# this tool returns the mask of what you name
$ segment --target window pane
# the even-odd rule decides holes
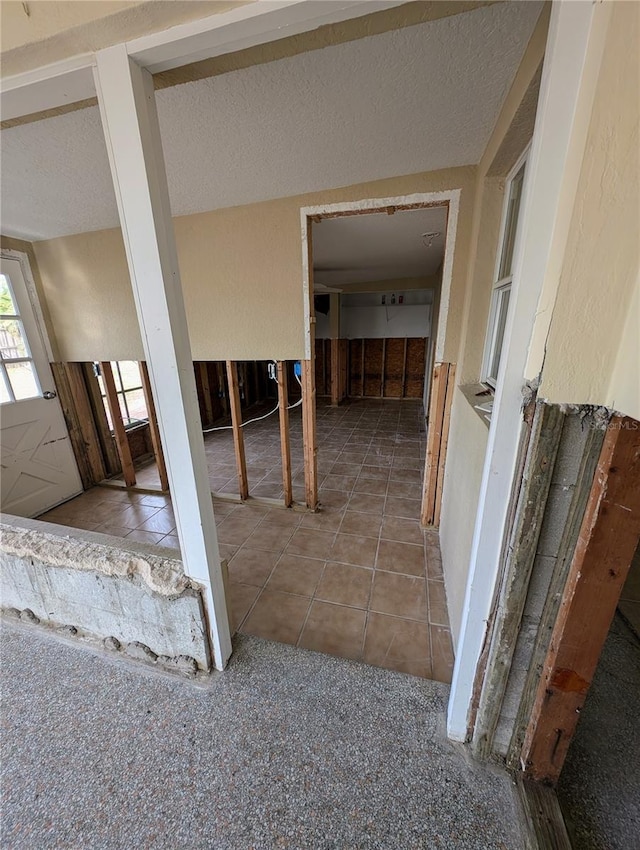
[[[2,319],[0,322],[0,356],[4,359],[12,359],[26,357],[30,356],[27,348],[21,321],[17,320],[12,320]]]
[[[496,314],[496,326],[495,337],[489,372],[489,377],[496,381],[501,358],[502,349],[510,296],[510,286],[499,291],[498,297],[499,299]]]
[[[142,382],[138,363],[135,361],[122,361],[119,363],[122,380],[122,388],[125,390],[141,387]]]
[[[122,390],[122,384],[120,374],[119,363],[113,360],[111,363],[114,380],[115,385],[118,392]]]
[[[6,368],[16,401],[41,396],[32,362],[23,362],[21,363],[7,363]]]
[[[127,405],[129,409],[129,414],[132,421],[146,420],[148,417],[143,390],[141,389],[126,392]]]
[[[9,390],[7,386],[5,377],[4,372],[0,369],[0,403],[5,403],[11,401],[11,396]]]
[[[513,257],[522,192],[525,165],[524,165],[513,179],[510,185],[510,190],[502,249],[498,280],[502,280],[512,274],[512,267]]]
[[[18,313],[13,300],[9,283],[7,276],[3,274],[0,274],[0,315],[17,315]]]

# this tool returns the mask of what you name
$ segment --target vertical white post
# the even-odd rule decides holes
[[[203,585],[210,641],[216,668],[223,669],[231,653],[231,641],[196,391],[189,337],[181,286],[152,76],[129,58],[123,44],[96,53],[95,80],[133,291],[164,450],[185,573]]]
[[[531,153],[528,161],[525,194],[514,258],[514,273],[510,307],[489,434],[474,533],[463,613],[448,711],[447,729],[449,737],[460,742],[466,740],[475,678],[498,579],[498,569],[522,423],[522,386],[539,300],[554,248],[563,252],[557,244],[562,233],[565,239],[572,210],[610,11],[610,3],[553,2],[551,19]]]

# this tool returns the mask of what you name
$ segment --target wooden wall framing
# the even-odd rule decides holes
[[[624,582],[640,537],[640,423],[628,417],[614,417],[609,423],[559,611],[547,653],[521,755],[526,774],[532,779],[554,784],[558,779],[606,638]]]
[[[426,457],[421,512],[421,524],[439,526],[451,410],[455,385],[456,364],[438,362],[434,367],[429,408]]]

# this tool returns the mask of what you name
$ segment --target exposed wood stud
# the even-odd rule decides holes
[[[219,393],[220,395],[220,401],[224,416],[228,417],[230,412],[229,399],[229,394],[226,389],[225,374],[224,367],[222,362],[216,362],[216,369]]]
[[[360,392],[361,397],[365,397],[365,341],[363,338],[361,341],[361,394]]]
[[[313,361],[302,360],[302,390],[304,463],[306,504],[309,509],[316,510],[318,506],[317,459],[315,396],[316,396]]]
[[[576,547],[581,524],[586,508],[603,442],[604,432],[586,417],[582,427],[586,426],[586,437],[573,497],[558,549],[555,566],[552,574],[533,652],[515,723],[507,759],[508,766],[515,770],[520,770],[520,760],[524,738],[532,712],[540,675],[549,647],[550,638],[560,609],[563,591],[566,584],[572,557]]]
[[[73,380],[74,367],[82,367],[77,363],[50,363],[56,387],[84,489],[90,488],[105,477],[105,470],[99,444],[81,371],[76,376],[77,380]]]
[[[430,525],[434,522],[439,458],[446,397],[449,363],[437,363],[434,368],[429,409],[429,424],[427,436],[425,471],[421,512],[421,525]]]
[[[95,371],[93,362],[84,362],[82,366],[84,381],[91,408],[92,415],[100,446],[103,461],[107,476],[119,475],[122,469],[113,433],[109,426],[99,383]]]
[[[205,410],[205,420],[208,425],[211,425],[213,421],[213,407],[208,367],[208,363],[202,360],[199,364],[199,369],[202,392]]]
[[[136,482],[135,472],[125,428],[123,422],[112,369],[110,361],[105,361],[100,364],[112,424],[125,483],[127,487],[135,486]]]
[[[443,492],[445,467],[447,452],[451,413],[455,384],[456,364],[449,364],[449,368],[447,376],[447,384],[439,455],[436,488],[436,493],[433,524],[439,527]]]
[[[227,376],[229,391],[229,396],[237,471],[240,497],[243,501],[248,498],[249,492],[244,444],[244,438],[242,430],[242,418],[237,368],[235,361],[226,361]]]
[[[284,501],[285,507],[291,507],[293,502],[289,422],[288,399],[288,382],[286,361],[277,361],[277,368],[278,397],[280,426],[280,434]]]
[[[473,750],[478,758],[487,759],[493,750],[493,740],[500,713],[522,619],[541,529],[565,418],[558,406],[538,402],[536,407],[514,512],[510,523],[508,544],[504,549],[501,570],[503,575],[473,737]]]
[[[139,363],[143,390],[148,416],[152,444],[160,481],[160,486],[163,491],[169,491],[169,485],[168,477],[158,425],[156,411],[146,362],[142,361]]]
[[[610,421],[603,444],[595,476],[563,595],[561,608],[555,624],[524,743],[522,757],[527,775],[533,779],[554,784],[558,779],[615,612],[616,606],[640,537],[640,423],[630,418],[617,416]]]
[[[339,339],[330,339],[331,355],[331,405],[336,406],[341,402],[340,385],[340,366]]]
[[[407,364],[408,342],[407,337],[404,340],[403,367],[402,372],[402,376],[401,397],[404,398],[406,391],[406,384]]]
[[[385,381],[386,349],[387,340],[383,337],[382,344],[382,352],[381,356],[382,360],[381,370],[380,391],[380,395],[383,399],[385,395]]]
[[[516,776],[517,793],[523,815],[524,837],[526,850],[572,850],[572,845],[568,835],[560,806],[554,789],[544,785],[526,780],[520,772]]]

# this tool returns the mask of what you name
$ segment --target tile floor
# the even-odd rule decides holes
[[[422,530],[419,525],[420,495],[425,446],[424,420],[420,401],[357,400],[335,409],[320,402],[317,415],[318,459],[321,511],[315,514],[256,503],[238,504],[214,499],[221,556],[228,559],[234,624],[241,632],[449,683],[453,658],[437,532]],[[169,497],[97,487],[40,517],[45,520],[164,546],[179,547]],[[245,444],[252,496],[282,497],[279,439],[277,416],[246,427]],[[237,492],[231,431],[217,431],[206,436],[205,444],[212,491],[231,495]],[[301,422],[298,408],[291,412],[291,441],[295,499],[304,499]],[[151,465],[138,473],[138,486],[153,487],[158,475]]]

